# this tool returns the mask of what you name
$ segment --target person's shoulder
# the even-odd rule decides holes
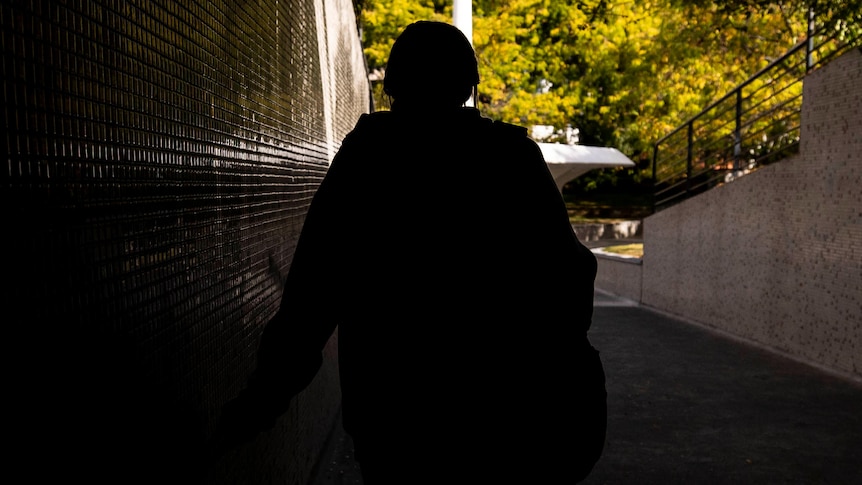
[[[492,129],[499,135],[508,138],[528,138],[528,132],[527,128],[517,125],[501,121],[495,120],[491,122]]]
[[[491,123],[492,132],[494,140],[493,143],[503,149],[526,155],[534,155],[540,152],[539,148],[535,141],[528,136],[528,128],[514,124],[496,120]]]
[[[342,150],[347,149],[355,149],[372,143],[389,132],[395,124],[391,118],[391,113],[384,111],[378,112],[364,113],[360,115],[353,127],[344,138],[341,146]]]
[[[368,113],[364,113],[360,116],[359,123],[375,123],[386,122],[391,121],[391,118],[395,115],[390,111],[384,110],[382,111],[376,111]]]
[[[355,130],[370,130],[390,127],[394,122],[393,117],[393,113],[389,111],[374,111],[376,112],[363,113],[358,120],[354,129]]]

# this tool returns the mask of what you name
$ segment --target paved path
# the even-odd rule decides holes
[[[608,435],[604,455],[584,484],[862,484],[862,384],[852,382],[650,310],[614,296],[597,292],[593,327],[590,334],[593,345],[600,350],[605,367],[609,397]],[[315,485],[362,484],[348,437],[337,433]]]
[[[591,340],[602,353],[608,379],[609,405],[608,436],[604,455],[585,484],[862,484],[862,386],[703,329],[637,306],[618,306],[620,301],[598,295]]]

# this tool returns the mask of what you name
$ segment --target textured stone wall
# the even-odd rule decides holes
[[[597,273],[595,283],[596,288],[609,292],[636,302],[641,302],[642,276],[642,259],[621,257],[610,254],[596,254],[597,262]]]
[[[862,376],[862,185],[862,51],[852,50],[805,78],[800,149],[795,157],[760,169],[740,179],[652,215],[645,220],[642,303],[743,337],[804,360],[857,378]]]
[[[369,107],[368,81],[352,2],[346,0],[76,1],[9,1],[0,6],[0,40],[3,48],[2,159],[0,165],[3,231],[3,318],[13,371],[6,388],[7,403],[20,412],[21,433],[10,461],[28,463],[28,481],[79,481],[94,483],[306,483],[336,415],[339,399],[333,338],[319,376],[272,432],[214,464],[202,454],[224,403],[238,393],[251,369],[260,331],[279,306],[281,287],[310,201],[344,135]]]

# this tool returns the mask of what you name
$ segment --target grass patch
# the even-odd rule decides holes
[[[602,248],[602,250],[609,253],[622,255],[627,256],[632,256],[640,258],[644,257],[643,256],[643,243],[630,243],[632,244],[627,244],[607,246]]]
[[[651,215],[653,211],[652,199],[648,196],[624,194],[590,194],[589,196],[569,194],[563,194],[571,223],[610,223],[628,220],[639,220]]]

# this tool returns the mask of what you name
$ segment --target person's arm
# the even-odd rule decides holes
[[[338,323],[332,300],[339,283],[340,256],[346,239],[338,214],[345,207],[347,184],[343,166],[347,165],[349,137],[334,160],[311,202],[284,286],[279,311],[267,324],[262,333],[256,356],[256,367],[239,396],[225,404],[215,439],[217,453],[252,440],[258,433],[271,429],[279,416],[286,412],[295,396],[309,385],[321,366],[323,349]]]
[[[528,213],[525,217],[529,220],[534,234],[541,239],[541,247],[545,249],[538,257],[547,259],[544,264],[552,274],[547,277],[556,283],[548,290],[549,301],[567,301],[567,313],[573,317],[577,325],[577,331],[585,334],[590,329],[593,311],[594,284],[597,268],[597,262],[595,256],[577,237],[571,224],[562,194],[557,188],[539,147],[535,142],[524,135],[519,141],[521,145],[518,152],[522,154],[521,160],[527,165],[522,178],[524,190],[521,204]]]

